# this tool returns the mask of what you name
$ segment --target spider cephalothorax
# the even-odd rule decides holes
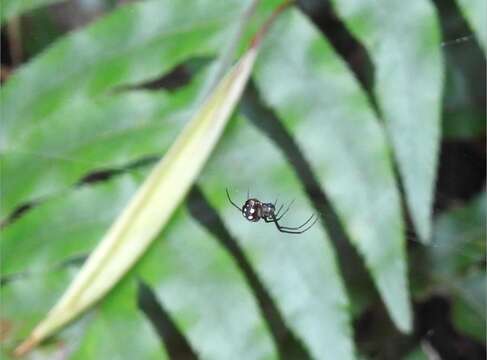
[[[281,226],[278,222],[288,211],[292,203],[288,205],[286,209],[281,213],[284,205],[281,205],[276,213],[276,203],[264,203],[254,198],[247,199],[241,209],[231,200],[228,190],[226,190],[227,196],[231,204],[240,211],[247,220],[253,222],[257,222],[261,219],[268,223],[271,222],[275,224],[278,230],[285,233],[300,234],[310,229],[316,222],[318,218],[315,218],[313,222],[314,215],[309,218],[301,225],[297,227],[289,227]],[[299,230],[310,222],[311,220],[312,222],[309,226],[302,230]]]

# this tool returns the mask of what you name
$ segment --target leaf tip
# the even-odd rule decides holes
[[[29,352],[39,343],[40,339],[40,338],[33,333],[16,348],[13,353],[14,357],[18,358],[23,356],[27,354]]]
[[[398,323],[398,327],[400,331],[404,334],[411,334],[413,330],[412,321],[410,316],[408,316],[407,320]]]
[[[431,217],[429,216],[420,217],[416,216],[413,220],[417,232],[417,236],[420,243],[427,245],[431,242],[432,230],[432,226]]]
[[[406,302],[406,307],[402,309],[402,311],[398,313],[393,311],[391,313],[392,318],[394,323],[399,331],[404,334],[410,334],[413,330],[412,310],[409,302]]]

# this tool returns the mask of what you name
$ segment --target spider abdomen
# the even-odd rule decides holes
[[[248,200],[247,200],[242,208],[242,213],[243,215],[248,221],[255,222],[259,221],[263,214],[262,213],[262,204],[259,200],[255,199],[250,199]]]

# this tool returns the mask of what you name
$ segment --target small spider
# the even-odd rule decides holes
[[[289,210],[293,202],[290,203],[285,210],[281,213],[284,205],[281,205],[277,211],[276,210],[277,199],[275,203],[264,203],[254,198],[249,198],[249,194],[247,197],[248,199],[240,210],[240,207],[233,202],[227,188],[226,190],[227,196],[231,204],[239,211],[240,211],[247,220],[253,222],[257,222],[262,218],[267,223],[274,223],[280,232],[294,234],[300,234],[305,232],[311,228],[316,223],[317,219],[314,215],[310,216],[304,223],[296,227],[291,227],[281,226],[278,222]],[[307,225],[312,220],[311,224],[302,230],[301,229]],[[312,221],[313,217],[315,221]]]

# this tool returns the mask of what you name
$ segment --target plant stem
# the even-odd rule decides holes
[[[274,22],[279,15],[291,5],[294,3],[294,0],[287,0],[276,8],[270,16],[265,22],[260,29],[255,35],[252,40],[251,43],[250,47],[257,47],[260,45],[263,38],[267,33],[270,27]]]

